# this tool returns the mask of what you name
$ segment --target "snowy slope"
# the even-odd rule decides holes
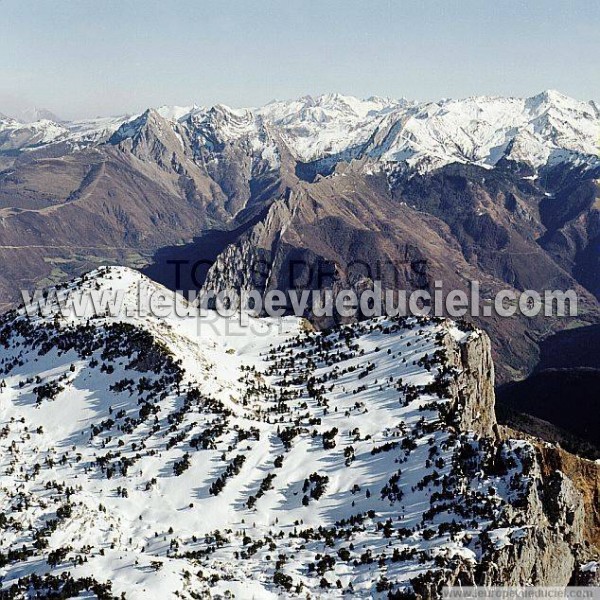
[[[32,583],[43,589],[65,585],[129,598],[214,597],[265,598],[311,593],[319,597],[386,597],[389,591],[418,588],[449,567],[470,569],[490,553],[532,536],[536,527],[522,513],[534,488],[533,448],[524,442],[508,441],[500,444],[461,429],[451,382],[461,374],[447,362],[447,354],[481,338],[479,331],[462,331],[447,321],[381,319],[327,333],[305,333],[302,321],[290,317],[280,321],[248,318],[249,327],[242,327],[239,317],[223,318],[211,312],[200,318],[182,299],[177,300],[177,313],[163,318],[139,315],[135,308],[139,294],[169,293],[131,269],[107,268],[91,273],[60,291],[122,289],[126,297],[117,316],[62,317],[50,309],[47,316],[6,315],[0,324],[0,571],[2,587],[18,599]]]

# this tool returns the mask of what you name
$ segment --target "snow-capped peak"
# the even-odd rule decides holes
[[[298,160],[306,162],[339,154],[349,156],[355,155],[358,148],[368,140],[382,116],[403,106],[405,102],[373,97],[365,100],[339,94],[325,94],[314,98],[309,96],[290,102],[273,102],[256,111],[266,120],[271,123],[281,131],[291,150]]]
[[[472,97],[461,100],[447,100],[415,106],[395,112],[386,119],[386,123],[366,152],[374,158],[388,162],[404,161],[413,167],[435,168],[451,162],[470,163],[492,168],[501,158],[523,161],[537,168],[548,163],[577,159],[586,155],[592,162],[597,163],[597,140],[600,133],[597,108],[593,102],[580,102],[551,90],[530,98]]]

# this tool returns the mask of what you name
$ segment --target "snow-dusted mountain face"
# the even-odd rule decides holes
[[[313,98],[309,96],[290,102],[273,102],[261,108],[237,110],[221,105],[208,109],[197,107],[159,107],[157,113],[172,124],[181,123],[195,140],[206,149],[244,137],[262,150],[265,124],[276,131],[296,158],[304,163],[326,159],[331,163],[363,155],[380,163],[403,163],[420,170],[430,170],[454,162],[493,166],[503,159],[528,163],[535,167],[563,162],[581,162],[598,155],[599,122],[600,110],[596,103],[578,101],[554,91],[547,91],[531,98],[473,97],[467,99],[422,103],[373,97],[365,100],[338,94],[329,94]],[[74,147],[106,141],[108,135],[121,128],[116,140],[134,135],[139,122],[138,116],[58,123],[45,119],[26,124],[7,119],[0,122],[0,150],[33,149],[45,144],[68,143]]]
[[[527,99],[488,97],[475,97],[462,100],[451,100],[417,106],[410,109],[398,120],[387,118],[384,126],[379,128],[367,151],[369,155],[391,162],[405,161],[416,168],[431,169],[453,162],[475,164],[490,167],[504,159],[529,164],[534,167],[571,161],[582,162],[589,156],[597,157],[600,110],[594,102],[579,102],[553,91],[549,91]]]
[[[244,328],[237,317],[225,318],[209,312],[198,318],[182,299],[171,299],[178,311],[158,319],[136,311],[139,295],[161,291],[155,283],[126,268],[102,268],[60,288],[58,295],[121,290],[123,302],[109,316],[60,314],[50,292],[49,309],[29,318],[24,310],[8,312],[0,321],[0,585],[5,598],[24,598],[52,592],[57,597],[145,598],[274,597],[437,598],[443,584],[562,584],[585,581],[597,569],[592,548],[585,542],[583,497],[562,473],[541,470],[533,444],[504,437],[496,425],[493,410],[493,368],[487,335],[443,320],[381,319],[315,333],[301,319],[265,320],[250,318]]]
[[[47,118],[42,118],[29,122],[25,122],[7,117],[0,117],[0,155],[16,155],[17,151],[30,152],[57,145],[63,144],[70,150],[76,150],[91,144],[105,142],[108,138],[120,125],[126,121],[127,117],[105,118],[100,118],[67,122],[62,121],[58,122]]]

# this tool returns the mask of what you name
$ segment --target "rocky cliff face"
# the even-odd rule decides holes
[[[488,536],[483,543],[483,558],[475,569],[463,564],[448,572],[446,577],[421,589],[425,598],[443,585],[455,585],[564,586],[590,580],[581,570],[581,566],[598,557],[598,492],[599,472],[596,464],[530,438],[533,445],[528,448],[527,473],[531,480],[527,493],[513,509],[514,521],[526,527],[517,531],[508,528],[498,536]],[[493,438],[499,443],[517,433],[497,426],[494,410],[493,366],[489,341],[485,335],[472,335],[457,346],[449,336],[447,345],[449,362],[457,369],[458,375],[452,384],[461,429],[474,431],[485,438]]]
[[[448,364],[452,365],[458,374],[452,383],[451,396],[456,399],[456,410],[461,430],[472,431],[483,437],[497,437],[497,427],[494,409],[494,367],[489,336],[480,333],[470,335],[467,340],[460,344],[455,344],[450,335],[446,341],[447,347]]]
[[[517,536],[512,536],[508,533],[509,541],[498,548],[498,544],[491,540],[488,555],[488,561],[477,575],[476,580],[479,585],[504,585],[523,586],[527,585],[566,586],[579,571],[582,564],[595,555],[595,551],[590,548],[582,550],[585,538],[584,527],[584,508],[582,496],[562,473],[556,472],[546,479],[542,478],[539,466],[535,463],[532,474],[535,483],[531,488],[522,517],[524,523],[531,526]]]
[[[595,570],[582,568],[585,564],[592,565],[600,551],[598,507],[600,472],[596,463],[571,455],[556,447],[529,437],[533,445],[528,448],[527,475],[532,479],[527,494],[510,511],[515,522],[526,527],[516,530],[508,528],[497,535],[485,537],[482,546],[482,559],[475,568],[467,563],[459,563],[443,574],[419,581],[416,589],[424,597],[436,596],[445,585],[472,585],[543,586],[592,585]],[[459,427],[464,431],[473,431],[483,438],[494,439],[498,445],[514,436],[528,437],[497,425],[494,410],[494,370],[489,339],[481,333],[472,334],[457,344],[449,332],[445,341],[448,363],[457,371],[451,385]]]
[[[417,581],[414,589],[420,598],[434,598],[440,595],[444,586],[509,586],[513,587],[536,586],[596,585],[599,549],[586,541],[588,531],[584,523],[586,517],[583,496],[563,473],[555,470],[548,478],[542,475],[539,464],[533,460],[531,473],[534,482],[523,504],[513,512],[518,521],[526,527],[515,529],[507,528],[498,535],[488,536],[482,543],[482,558],[476,566],[460,559],[441,572],[431,572]]]

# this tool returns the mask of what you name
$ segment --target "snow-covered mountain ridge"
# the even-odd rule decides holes
[[[59,291],[123,289],[126,293],[122,314],[112,317],[26,316],[23,311],[7,313],[0,322],[0,577],[6,598],[30,597],[34,589],[94,594],[103,598],[232,597],[246,598],[295,597],[437,597],[442,583],[565,584],[589,557],[583,549],[581,498],[569,480],[557,472],[544,480],[529,442],[499,439],[493,411],[493,369],[487,335],[443,320],[381,319],[319,333],[309,331],[301,319],[250,320],[250,327],[217,315],[157,318],[134,314],[140,286],[151,293],[158,286],[133,270],[102,267]]]
[[[251,148],[275,157],[278,143],[283,143],[298,161],[305,163],[326,160],[331,163],[362,157],[371,159],[377,165],[403,163],[421,171],[431,170],[453,162],[468,163],[491,167],[503,159],[523,162],[537,168],[545,165],[563,162],[597,164],[600,133],[600,109],[594,101],[582,102],[553,91],[548,91],[529,98],[512,98],[481,96],[457,100],[448,99],[423,103],[373,97],[366,100],[335,94],[273,102],[259,108],[235,109],[220,104],[211,108],[166,106],[150,110],[179,130],[179,134],[209,150],[216,144],[229,144],[246,137]],[[47,145],[65,144],[74,149],[131,137],[142,122],[138,116],[55,123],[47,120],[24,124],[12,119],[0,119],[0,151],[33,150]]]

